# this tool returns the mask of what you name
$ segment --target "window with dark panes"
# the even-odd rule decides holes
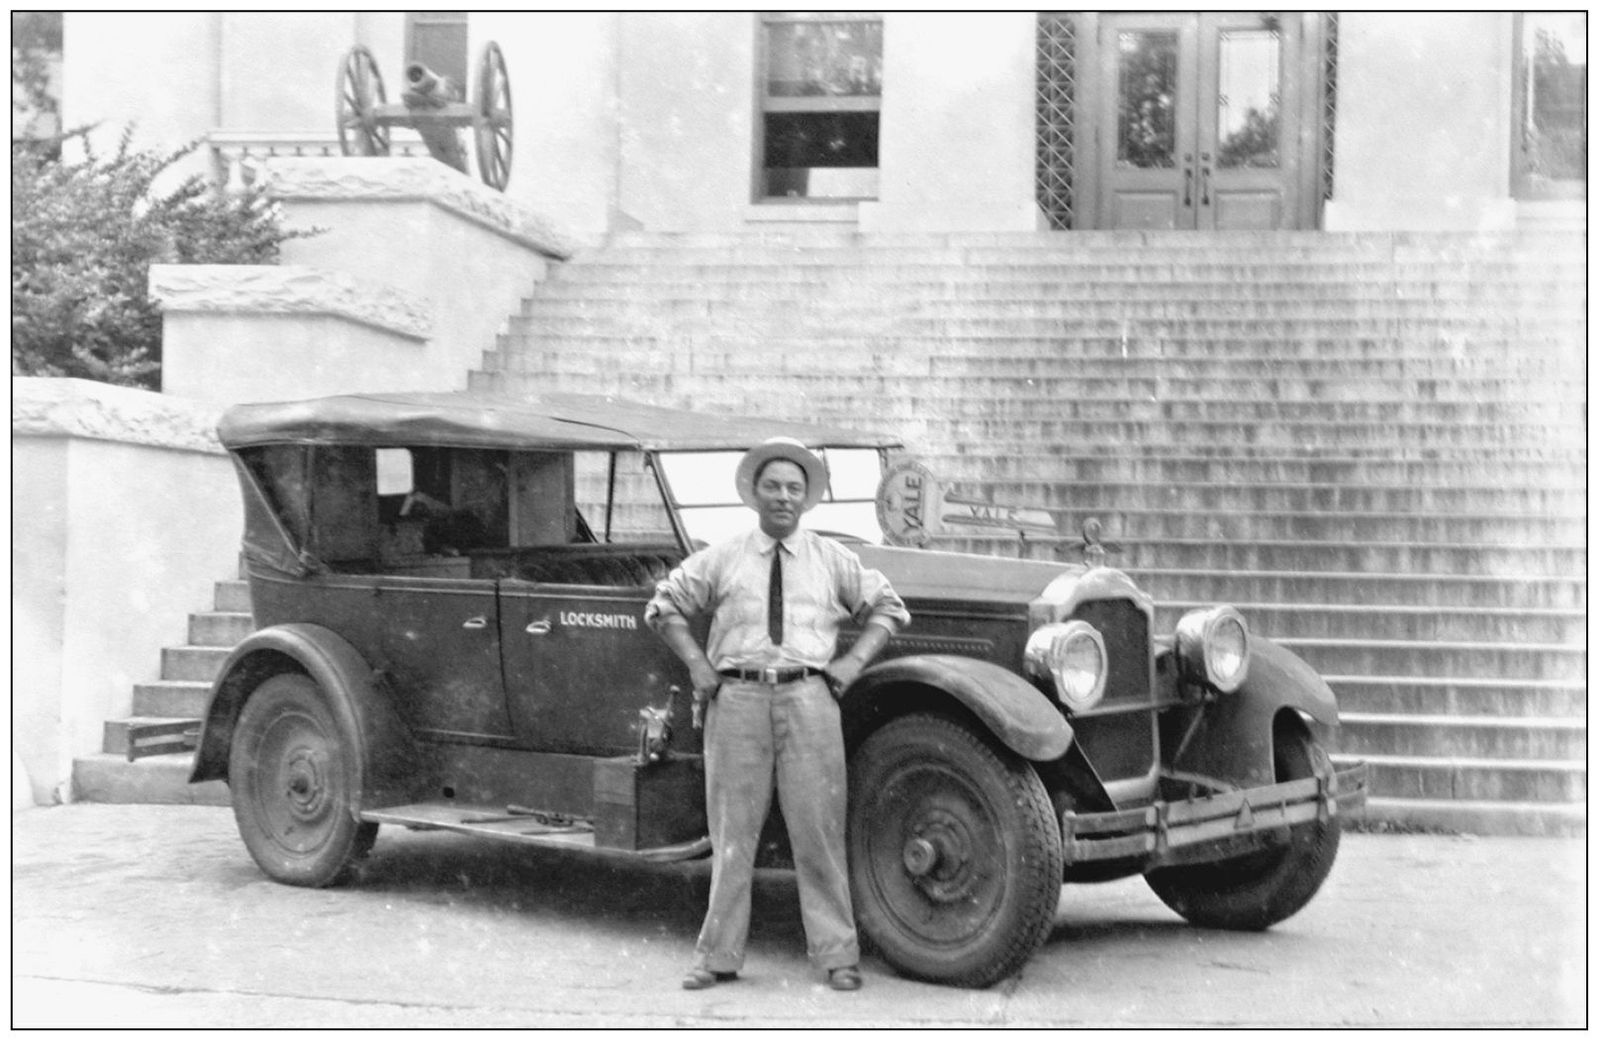
[[[1517,16],[1520,34],[1515,90],[1514,193],[1521,198],[1582,198],[1586,168],[1586,15],[1578,12],[1531,12]]]
[[[761,15],[762,129],[760,196],[767,199],[873,200],[878,194],[879,132],[882,80],[882,22],[879,16],[859,13],[775,14]]]
[[[406,59],[408,63],[419,62],[436,74],[449,77],[460,99],[468,97],[468,29],[466,12],[411,12],[407,14]]]

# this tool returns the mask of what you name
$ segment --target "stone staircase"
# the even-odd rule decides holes
[[[92,802],[229,804],[228,788],[221,781],[189,785],[195,741],[212,683],[233,646],[252,632],[249,588],[245,580],[237,578],[216,583],[212,610],[191,614],[186,644],[162,649],[160,680],[134,685],[131,717],[106,721],[103,752],[76,758],[73,771],[74,798]]]
[[[1375,818],[1476,832],[1557,833],[1583,828],[1585,773],[1584,241],[1578,234],[1093,234],[876,236],[821,232],[790,235],[622,235],[570,262],[528,300],[470,385],[491,392],[602,392],[664,404],[892,430],[961,496],[1048,510],[1066,537],[1095,515],[1121,551],[1115,559],[1156,596],[1161,627],[1198,603],[1235,602],[1256,628],[1310,660],[1338,691],[1345,721],[1340,759],[1371,762]],[[1073,540],[946,539],[944,549],[1078,560]]]
[[[1081,520],[1098,516],[1122,566],[1156,597],[1159,627],[1200,603],[1234,602],[1256,628],[1310,660],[1338,691],[1345,725],[1339,759],[1372,764],[1372,818],[1483,833],[1551,834],[1583,831],[1585,774],[1584,241],[1576,235],[1078,233],[872,236],[811,232],[737,235],[622,235],[560,267],[511,320],[469,388],[504,393],[559,391],[614,394],[653,403],[890,430],[962,496],[1048,510],[1067,539],[949,538],[942,549],[1077,561]],[[193,616],[189,645],[163,652],[163,681],[135,689],[134,714],[164,722],[198,718],[211,676],[250,623],[244,583],[220,583],[215,611]],[[156,725],[110,722],[105,751],[74,766],[79,798],[136,802],[227,802],[221,784],[187,788],[188,753],[128,758],[125,748],[171,741]]]

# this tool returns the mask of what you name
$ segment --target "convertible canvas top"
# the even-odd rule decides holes
[[[790,436],[814,448],[890,448],[900,445],[898,438],[796,423],[656,407],[611,397],[555,394],[525,399],[458,392],[422,393],[349,394],[301,401],[236,405],[225,412],[217,428],[221,442],[230,449],[269,444],[431,445],[460,447],[577,450],[692,450],[745,449],[773,436]]]

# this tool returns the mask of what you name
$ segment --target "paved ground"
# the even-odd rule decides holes
[[[81,805],[14,812],[12,840],[12,1027],[533,1027],[791,1026],[1016,1027],[1324,1026],[1328,1027],[1585,1025],[1585,843],[1581,840],[1347,834],[1327,887],[1305,911],[1266,934],[1197,931],[1174,916],[1137,880],[1065,888],[1054,934],[1022,975],[986,991],[966,991],[903,981],[872,957],[861,993],[833,993],[807,969],[790,874],[762,874],[748,967],[738,983],[692,994],[678,988],[701,917],[707,866],[654,866],[515,848],[465,837],[386,828],[357,886],[317,892],[267,882],[243,851],[227,808]]]

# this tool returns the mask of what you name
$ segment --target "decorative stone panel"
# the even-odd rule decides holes
[[[427,201],[470,219],[548,257],[563,260],[574,254],[577,244],[559,232],[548,220],[496,191],[432,159],[356,157],[274,157],[265,162],[266,187],[271,197],[282,200],[335,201]]]
[[[429,303],[380,284],[366,282],[348,273],[291,265],[153,265],[150,271],[150,293],[168,312],[256,313],[277,314],[329,314],[420,341],[430,339],[433,325]]]

